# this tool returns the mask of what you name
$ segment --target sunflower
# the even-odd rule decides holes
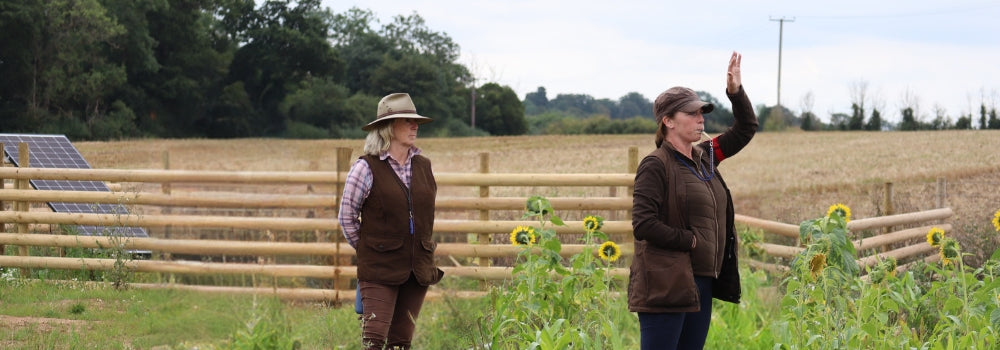
[[[595,231],[600,229],[603,225],[603,218],[590,215],[584,218],[583,223],[585,230],[590,231]]]
[[[811,258],[809,264],[809,268],[811,273],[814,278],[818,276],[823,270],[826,266],[827,262],[826,263],[827,258],[824,253],[817,253]]]
[[[618,245],[611,241],[605,241],[600,247],[598,253],[600,258],[606,261],[611,262],[615,262],[621,255],[621,250]]]
[[[947,265],[954,262],[960,258],[959,244],[955,239],[947,238],[941,243],[939,253],[943,264]]]
[[[896,270],[899,266],[897,262],[896,263],[896,258],[894,258],[890,256],[889,258],[885,260],[886,264],[885,268],[889,272],[889,276],[893,276],[894,278],[896,275]]]
[[[997,210],[994,215],[993,220],[992,218],[992,223],[996,231],[1000,232],[1000,210]]]
[[[936,227],[932,227],[928,232],[926,236],[928,244],[933,247],[937,247],[940,246],[945,234],[944,230]]]
[[[512,245],[516,246],[521,245],[531,246],[536,242],[537,238],[533,227],[527,226],[517,226],[511,233],[509,238]]]
[[[882,266],[887,273],[891,276],[895,276],[898,265],[896,258],[890,256],[885,259],[881,261]]]
[[[849,208],[845,205],[841,203],[837,203],[837,204],[830,206],[828,210],[827,217],[830,217],[836,211],[843,219],[844,217],[845,222],[850,222],[851,212]]]

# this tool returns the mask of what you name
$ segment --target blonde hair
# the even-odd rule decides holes
[[[365,141],[363,149],[364,155],[368,155],[379,156],[383,153],[388,151],[390,147],[391,141],[394,135],[393,132],[392,121],[391,119],[387,122],[381,123],[375,126],[368,134]]]

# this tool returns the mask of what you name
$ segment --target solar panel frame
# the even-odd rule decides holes
[[[91,169],[90,165],[73,145],[65,135],[27,134],[0,134],[0,140],[4,145],[4,149],[0,154],[6,157],[14,166],[20,166],[18,146],[21,142],[27,143],[29,150],[29,166],[33,168],[56,168]],[[47,202],[48,206],[55,212],[68,213],[88,213],[111,214],[121,217],[126,222],[131,214],[127,208],[120,204],[74,203],[68,202]],[[110,188],[103,181],[63,180],[30,180],[31,185],[37,190],[53,190],[110,192]],[[76,225],[78,233],[84,235],[142,237],[148,237],[147,231],[143,228],[118,225],[110,226],[100,226]]]

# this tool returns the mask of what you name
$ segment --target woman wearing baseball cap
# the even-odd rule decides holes
[[[642,349],[702,349],[708,333],[713,298],[738,303],[741,295],[733,203],[729,190],[717,169],[719,163],[735,154],[748,144],[758,127],[758,122],[751,104],[742,86],[740,68],[741,54],[734,52],[729,61],[726,92],[732,104],[736,123],[716,138],[704,138],[704,114],[712,112],[715,106],[700,99],[692,89],[672,86],[655,99],[653,111],[659,126],[654,140],[657,148],[641,161],[635,176],[632,224],[635,241],[635,256],[631,266],[628,296],[629,310],[638,313]]]

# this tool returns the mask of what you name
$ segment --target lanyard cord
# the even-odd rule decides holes
[[[710,142],[709,146],[710,160],[710,169],[707,174],[698,171],[687,164],[687,162],[677,155],[677,151],[673,153],[674,157],[679,161],[693,173],[698,179],[706,182],[711,180],[714,176],[715,171],[714,160],[714,153],[713,146]]]

